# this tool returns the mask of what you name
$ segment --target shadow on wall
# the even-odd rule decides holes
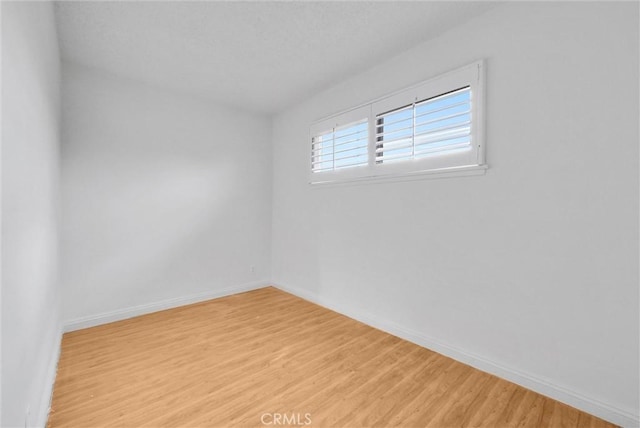
[[[83,267],[72,271],[76,276],[64,278],[67,282],[92,284],[93,287],[76,290],[79,294],[97,294],[106,299],[120,290],[127,293],[132,305],[144,299],[145,291],[151,289],[160,282],[173,281],[177,284],[185,281],[202,283],[204,288],[209,278],[202,274],[201,264],[215,265],[213,250],[217,225],[225,223],[231,196],[234,170],[219,158],[216,164],[185,159],[179,160],[166,158],[142,164],[134,160],[113,165],[116,173],[112,175],[83,175],[82,180],[69,179],[76,197],[91,202],[84,212],[68,225],[65,235],[73,237],[73,241],[67,241],[65,245],[75,247],[74,265]],[[93,231],[91,237],[81,232],[87,230]],[[118,188],[118,192],[100,190]]]

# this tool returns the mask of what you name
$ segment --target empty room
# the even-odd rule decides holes
[[[640,1],[1,1],[1,160],[0,425],[7,428],[172,427],[640,427]]]

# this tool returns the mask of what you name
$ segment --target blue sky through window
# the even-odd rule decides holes
[[[378,163],[387,161],[400,160],[405,160],[427,156],[445,151],[456,151],[470,148],[471,128],[471,90],[467,87],[404,107],[378,116],[377,123],[377,136],[376,155]]]
[[[368,128],[367,119],[358,122],[337,128],[333,130],[323,133],[314,139],[313,171],[317,172],[321,171],[366,165],[368,164]]]

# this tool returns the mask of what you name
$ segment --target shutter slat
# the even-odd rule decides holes
[[[416,118],[421,117],[432,114],[447,110],[448,109],[454,108],[466,105],[470,107],[470,103],[469,99],[464,101],[458,102],[454,104],[446,105],[442,107],[435,109],[422,112],[418,114],[416,114]],[[422,106],[422,104],[417,104],[416,107],[418,108]]]
[[[366,141],[367,139],[367,135],[358,138],[345,141],[342,141],[338,143],[336,138],[336,141],[334,145],[334,140],[328,141],[322,141],[311,144],[314,149],[319,145],[324,143],[330,146],[336,146],[336,147],[340,146],[354,142],[361,141]]]
[[[338,165],[334,168],[339,169],[341,169],[349,167],[358,166],[368,165],[368,158],[364,157],[361,161],[339,165]]]
[[[347,141],[355,141],[360,140],[364,137],[365,137],[367,133],[366,129],[365,131],[361,131],[355,132],[347,135],[343,135],[334,138],[334,143],[335,141],[336,145],[345,143]],[[351,138],[348,140],[344,140],[345,138],[354,136],[355,135],[359,135],[355,138]]]
[[[368,162],[368,120],[366,119],[335,128],[328,132],[313,136],[311,140],[311,164],[312,172],[320,172],[329,171],[361,165],[366,165]]]
[[[416,121],[416,125],[414,126],[418,127],[433,123],[436,123],[440,121],[448,120],[452,119],[466,115],[468,115],[472,112],[470,110],[466,110],[463,112],[461,112],[429,120],[422,122],[417,122],[417,120]],[[416,116],[416,120],[419,117],[417,116]],[[421,116],[424,117],[424,115]]]
[[[446,101],[458,96],[463,95],[470,95],[471,91],[469,87],[464,87],[466,88],[461,88],[448,93],[436,96],[416,103],[416,107],[419,108],[437,103]],[[469,102],[466,100],[462,102]],[[438,110],[431,110],[432,112]]]
[[[452,133],[445,138],[441,138],[423,139],[419,144],[415,144],[416,150],[421,149],[428,146],[453,144],[457,144],[461,140],[470,140],[470,132],[467,131],[463,132]]]
[[[332,154],[320,154],[316,155],[312,155],[312,161],[315,163],[322,161],[323,162],[328,162],[332,160],[330,160],[324,159],[326,160],[322,160],[322,158],[332,158]],[[320,158],[320,160],[317,159]]]
[[[406,120],[410,120],[414,116],[404,117],[399,113],[404,113],[409,111],[414,105],[409,105],[397,110],[392,111],[388,113],[380,114],[375,117],[379,120],[381,119],[385,122],[381,125],[392,125]],[[400,116],[400,119],[394,119],[390,121],[385,120],[394,116]],[[379,123],[377,126],[381,126]]]
[[[335,137],[335,139],[337,139],[342,138],[358,134],[367,132],[365,128],[364,130],[358,130],[344,134]],[[337,127],[335,133],[338,133],[339,129],[338,131]],[[356,125],[354,125],[354,127],[362,124],[360,124],[360,123]]]
[[[407,119],[404,121],[410,121],[411,125],[403,128],[394,129],[394,130],[380,132],[376,133],[376,137],[384,137],[385,135],[389,135],[391,134],[409,130],[412,130],[414,127],[411,119]],[[385,125],[383,126],[378,126],[378,128],[382,127],[383,129],[387,126]]]
[[[436,128],[415,135],[415,139],[425,138],[429,139],[433,138],[437,138],[441,135],[447,135],[451,133],[460,132],[464,131],[469,132],[470,130],[470,121],[460,123]]]
[[[411,138],[406,139],[398,140],[391,142],[386,141],[376,149],[376,153],[382,153],[391,150],[395,150],[401,148],[411,147],[413,142]]]
[[[336,163],[339,161],[346,159],[350,159],[351,158],[365,156],[365,154],[361,153],[359,154],[354,154],[346,156],[336,157],[335,158]]]
[[[385,162],[393,160],[410,159],[412,156],[411,152],[407,153],[393,154],[376,158],[377,161],[384,160]]]
[[[354,150],[360,149],[367,148],[368,144],[363,144],[365,145],[362,145],[345,149],[334,151],[335,154],[347,152]]]
[[[327,163],[332,164],[333,162],[332,158],[331,160],[330,160],[319,161],[311,162],[315,165],[324,164],[322,163]]]
[[[368,141],[368,138],[360,138],[358,139],[350,140],[346,142],[342,142],[338,144],[339,143],[334,144],[334,147],[340,147],[351,143],[364,141]]]
[[[379,114],[375,117],[378,119],[383,119],[390,116],[395,115],[397,115],[401,113],[409,110],[413,108],[413,104],[411,104],[383,113]]]
[[[455,150],[470,148],[471,146],[471,141],[466,141],[466,142],[435,147],[432,147],[428,149],[418,150],[416,148],[415,155],[417,157],[424,155]]]

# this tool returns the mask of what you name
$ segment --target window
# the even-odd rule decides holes
[[[471,92],[469,86],[385,113],[376,116],[376,142],[375,151],[377,164],[415,159],[448,152],[471,149]]]
[[[311,168],[312,182],[340,181],[346,179],[352,179],[367,176],[366,171],[370,163],[370,124],[371,106],[368,105],[351,110],[316,123],[311,128]]]
[[[313,125],[311,131],[311,182],[315,183],[400,176],[412,174],[470,171],[484,171],[483,112],[483,62],[479,61],[465,67],[439,76],[412,87],[381,98],[362,106],[324,120]]]
[[[360,166],[368,165],[368,121],[364,119],[357,122],[334,128],[325,131],[316,136],[312,137],[312,168],[313,172],[331,171],[339,169]]]

